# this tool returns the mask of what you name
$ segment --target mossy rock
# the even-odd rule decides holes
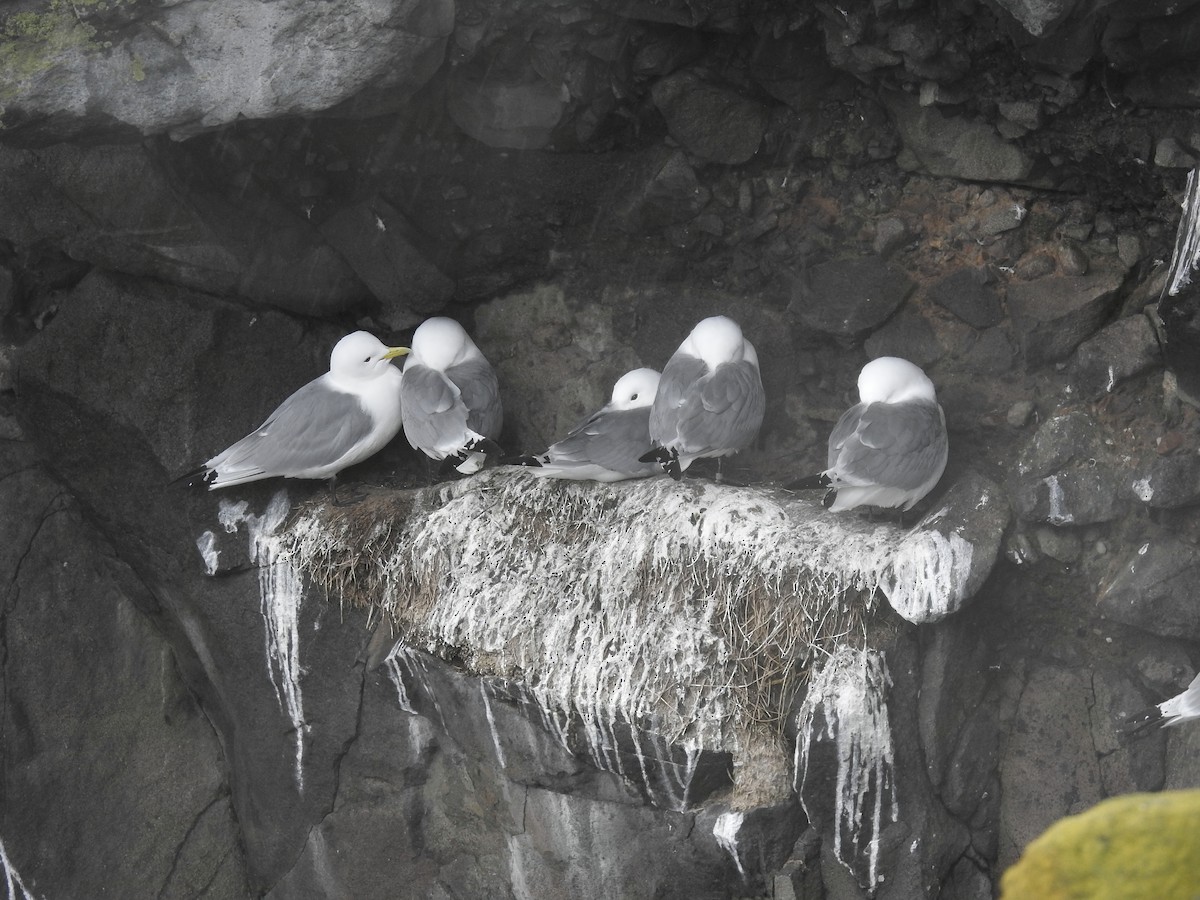
[[[1200,789],[1149,794],[1129,794],[1105,800],[1084,813],[1059,820],[1027,846],[1021,859],[1002,875],[1000,900],[1198,900],[1200,891]]]

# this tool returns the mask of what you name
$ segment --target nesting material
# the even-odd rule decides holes
[[[619,721],[658,732],[675,745],[736,752],[753,729],[778,729],[812,662],[846,644],[863,646],[877,603],[877,587],[914,609],[947,608],[961,601],[962,586],[949,574],[970,564],[970,543],[941,534],[833,515],[783,492],[658,479],[607,486],[538,480],[518,471],[496,471],[426,491],[379,493],[350,508],[309,508],[287,530],[290,558],[333,596],[377,611],[393,620],[405,642],[481,674],[519,681],[549,709],[607,726]]]

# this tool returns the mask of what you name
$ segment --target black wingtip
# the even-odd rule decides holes
[[[1157,707],[1153,707],[1148,710],[1129,716],[1122,721],[1119,727],[1119,732],[1128,737],[1132,737],[1145,731],[1155,724],[1161,723],[1166,719]]]
[[[663,447],[655,447],[640,456],[638,461],[645,463],[657,462],[664,465],[671,460],[673,452]]]
[[[500,465],[527,467],[534,467],[538,468],[543,467],[544,464],[542,459],[536,456],[530,455],[521,455],[523,456],[504,457],[499,460]]]
[[[828,475],[824,473],[818,473],[793,480],[784,485],[785,489],[797,491],[804,490],[813,490],[831,487],[830,486],[832,482]]]
[[[168,484],[172,486],[179,486],[187,488],[206,488],[216,479],[216,473],[202,466],[189,471],[171,480]]]

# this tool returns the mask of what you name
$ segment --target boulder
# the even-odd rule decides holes
[[[1050,276],[1027,282],[1014,282],[1008,286],[1007,299],[1016,335],[1027,364],[1032,367],[1064,359],[1100,326],[1116,307],[1125,277],[1122,272],[1098,271],[1084,276]]]
[[[454,25],[454,6],[449,0],[390,0],[369,6],[348,2],[319,3],[289,0],[265,6],[251,0],[224,2],[192,1],[165,5],[155,3],[66,5],[5,17],[0,57],[5,75],[3,126],[8,140],[43,143],[80,137],[120,139],[168,132],[178,138],[226,125],[236,120],[319,114],[370,88],[387,95],[393,107],[423,85],[442,61],[446,38]]]
[[[694,70],[682,70],[657,81],[650,91],[653,101],[665,120],[668,131],[688,152],[707,161],[732,165],[746,163],[758,150],[768,123],[768,111],[761,103],[722,84],[712,82]]]

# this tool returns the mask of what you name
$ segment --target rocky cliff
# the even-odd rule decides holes
[[[0,868],[11,896],[575,898],[990,898],[1025,846],[1055,820],[1111,796],[1200,785],[1200,728],[1123,734],[1124,717],[1181,691],[1200,662],[1200,474],[1195,267],[1195,4],[1084,3],[626,4],[29,2],[0,11],[0,557],[3,570]],[[722,473],[612,485],[546,483],[503,468],[440,484],[401,439],[341,478],[353,502],[336,506],[319,483],[264,483],[218,493],[188,491],[171,479],[250,430],[292,389],[322,371],[334,339],[357,326],[400,344],[434,312],[462,319],[501,376],[508,450],[540,450],[601,402],[617,374],[639,365],[661,367],[696,319],[718,312],[735,317],[758,348],[769,407],[760,440]],[[825,439],[870,356],[912,358],[933,377],[950,426],[951,460],[939,488],[904,522],[831,513],[781,485],[823,466]]]

